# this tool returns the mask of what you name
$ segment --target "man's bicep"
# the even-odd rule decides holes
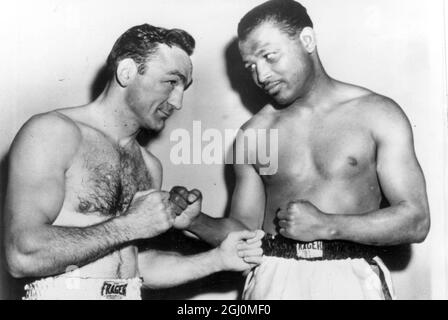
[[[236,179],[236,183],[232,198],[232,202],[230,216],[244,224],[247,227],[251,229],[258,229],[262,227],[265,208],[265,194],[263,182],[258,174],[252,165],[242,164],[234,165]]]
[[[61,124],[39,119],[24,126],[15,139],[9,154],[9,168],[6,207],[6,212],[9,217],[8,221],[9,227],[18,226],[22,228],[36,224],[53,222],[62,207],[65,193],[65,172],[74,146],[72,137],[66,128],[60,128]]]
[[[25,179],[16,176],[12,174],[9,179],[11,181],[8,186],[6,204],[7,208],[6,212],[10,217],[10,226],[13,226],[25,228],[44,223],[52,223],[56,218],[62,206],[65,193],[63,180],[54,177],[48,176],[41,180],[33,178]]]
[[[380,183],[383,192],[392,205],[405,202],[409,202],[415,204],[420,204],[426,206],[427,202],[424,176],[415,154],[412,132],[409,122],[404,114],[397,112],[393,117],[393,123],[390,123],[389,130],[382,132],[378,141],[377,154],[377,170]]]

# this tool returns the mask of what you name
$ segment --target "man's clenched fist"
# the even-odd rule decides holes
[[[199,190],[195,189],[189,191],[184,187],[176,186],[171,189],[169,198],[171,203],[172,210],[174,211],[176,215],[173,226],[174,228],[183,230],[188,228],[194,220],[201,212],[202,198],[202,194]]]
[[[326,235],[326,231],[329,227],[328,215],[322,212],[310,202],[305,200],[296,200],[288,203],[285,209],[281,209],[277,212],[278,224],[280,228],[279,233],[285,237],[306,242],[325,239]]]
[[[175,213],[169,200],[169,194],[168,192],[151,189],[146,191],[138,192],[135,194],[126,215],[123,218],[127,219],[128,224],[135,233],[133,236],[140,239],[147,238],[151,238],[165,232],[173,226],[175,215]]]

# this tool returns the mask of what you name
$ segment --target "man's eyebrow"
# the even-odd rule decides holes
[[[269,45],[271,44],[267,43],[260,43],[262,44],[257,44],[255,52],[252,55],[252,56],[257,57],[261,55],[262,55],[268,51],[270,51]],[[242,60],[243,64],[245,65],[251,62],[250,59],[248,60]]]
[[[185,88],[185,90],[192,84],[193,80],[191,80],[188,84],[186,77],[180,72],[176,70],[174,71],[169,72],[170,75],[174,75],[179,77],[183,83]]]
[[[259,45],[255,53],[256,56],[263,55],[265,52],[270,51],[269,48],[269,44],[261,44],[263,45]]]

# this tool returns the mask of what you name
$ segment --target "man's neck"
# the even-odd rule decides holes
[[[298,99],[293,103],[292,102],[291,107],[296,108],[300,108],[306,106],[313,108],[318,108],[321,106],[326,107],[331,99],[332,93],[336,85],[336,81],[327,74],[319,60],[315,65],[313,78],[310,81],[306,90],[306,94]]]
[[[140,130],[140,126],[136,118],[136,116],[127,106],[123,93],[116,89],[107,87],[96,100],[89,105],[89,112],[100,130],[114,142],[120,145],[125,145],[131,140],[135,139]]]

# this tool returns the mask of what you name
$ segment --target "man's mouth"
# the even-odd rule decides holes
[[[271,82],[264,86],[263,88],[269,95],[273,95],[278,92],[279,88],[279,87],[281,83],[280,81],[273,81],[275,82]]]
[[[171,112],[167,111],[165,111],[158,109],[158,110],[163,117],[168,118],[171,116]]]

